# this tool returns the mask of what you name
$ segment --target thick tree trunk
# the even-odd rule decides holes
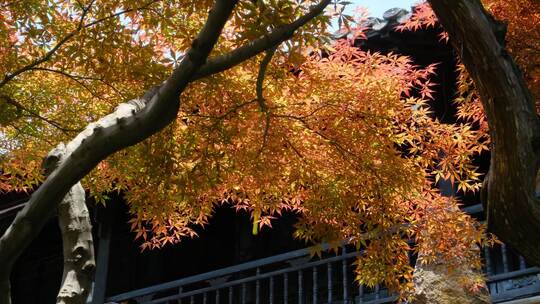
[[[63,275],[61,287],[57,297],[57,304],[82,304],[86,303],[88,295],[92,287],[95,265],[94,247],[89,214],[85,201],[85,192],[80,182],[78,182],[71,188],[58,207],[58,216],[63,242],[63,257],[64,261],[63,270]],[[56,148],[52,150],[44,160],[43,167],[47,175],[53,172],[66,155],[70,154],[62,142]]]
[[[484,182],[483,198],[487,211],[488,229],[495,234],[503,241],[517,250],[531,263],[540,265],[540,204],[535,196],[535,181],[540,162],[540,121],[536,112],[534,101],[517,66],[504,48],[505,25],[494,20],[485,10],[479,0],[429,0],[440,22],[449,34],[450,39],[474,81],[479,92],[489,125],[492,143],[490,170]]]
[[[0,269],[0,303],[10,304],[11,302],[10,286],[10,282],[9,278],[11,273],[10,269],[7,269],[3,268],[5,269]]]
[[[62,283],[57,299],[57,304],[85,304],[91,289],[94,275],[95,263],[93,241],[88,210],[85,203],[85,191],[79,182],[73,186],[59,206],[58,211],[59,222],[62,233],[63,243],[64,265]]]

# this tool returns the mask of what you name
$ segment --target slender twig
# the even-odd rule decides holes
[[[263,137],[263,141],[260,149],[257,155],[260,156],[263,150],[266,145],[268,136],[270,121],[270,115],[269,110],[264,98],[263,93],[263,86],[264,80],[266,73],[267,68],[278,46],[275,46],[266,51],[265,55],[260,65],[256,83],[256,89],[257,101],[259,105],[261,112],[263,112],[265,116],[265,124]]]
[[[4,78],[0,83],[0,88],[17,76],[25,72],[30,70],[34,67],[40,64],[49,60],[55,54],[58,49],[79,32],[83,27],[84,20],[93,2],[92,0],[89,5],[84,9],[80,19],[78,27],[74,30],[69,33],[63,38],[50,50],[42,57],[33,61],[29,64],[11,73],[6,74]]]
[[[102,79],[93,77],[87,76],[83,76],[71,74],[65,71],[49,68],[37,67],[33,67],[29,70],[45,71],[60,74],[73,79],[92,80],[100,81]]]
[[[206,115],[198,114],[190,114],[186,116],[189,116],[198,117],[212,119],[221,120],[234,113],[241,108],[245,106],[253,103],[257,101],[257,99],[254,99],[249,101],[238,104],[237,104],[229,109],[228,111],[221,115],[217,116]]]
[[[82,7],[82,3],[81,5],[82,9],[83,9],[79,23],[78,27],[78,31],[80,31],[84,26],[84,20],[86,16],[90,10],[92,6],[95,1],[96,0],[91,0],[89,4],[86,7]]]
[[[96,24],[119,16],[123,14],[139,10],[142,10],[146,9],[151,5],[155,3],[162,1],[160,0],[152,0],[139,7],[127,9],[118,12],[104,17],[91,22],[85,25],[84,24],[84,28],[87,28],[92,26]]]
[[[56,51],[66,42],[78,32],[78,30],[72,32],[67,35],[61,40],[48,52],[42,57],[23,67],[11,73],[7,74],[4,78],[0,83],[0,88],[2,87],[17,76],[27,71],[31,70],[31,68],[49,60]]]
[[[61,75],[67,77],[78,84],[89,92],[93,97],[97,98],[101,98],[100,96],[84,83],[80,80],[101,80],[97,78],[96,78],[73,75],[63,71],[54,69],[35,67],[33,67],[29,70],[34,70],[48,72],[56,73]]]
[[[91,7],[95,0],[92,0],[87,7],[84,8],[80,19],[79,24],[76,29],[72,31],[65,36],[50,50],[43,56],[35,60],[29,64],[11,73],[7,73],[2,81],[0,81],[0,88],[19,75],[30,70],[39,65],[51,59],[56,52],[68,41],[77,34],[83,29],[91,27],[106,20],[117,17],[123,14],[134,11],[138,10],[145,9],[152,4],[162,0],[153,0],[147,3],[140,7],[128,9],[118,12],[96,20],[86,24],[84,24],[84,20],[88,13]]]
[[[362,164],[361,159],[358,155],[346,148],[340,143],[336,140],[315,129],[308,124],[309,123],[300,117],[283,115],[278,115],[272,114],[272,116],[283,118],[296,120],[300,122],[308,130],[317,135],[326,141],[331,145],[335,147],[338,152],[343,156],[345,160],[357,167],[358,167],[358,164]],[[362,168],[368,169],[380,182],[383,182],[382,178],[378,174],[375,169],[370,166],[363,166]],[[354,163],[351,159],[355,159]],[[351,156],[353,157],[346,157]]]
[[[287,137],[283,137],[284,140],[288,143],[291,148],[295,153],[302,161],[306,162],[303,155],[299,152],[299,151],[292,143]]]
[[[46,142],[51,146],[53,146],[53,143],[45,137],[39,137],[35,135],[28,132],[26,132],[20,129],[18,126],[14,125],[10,125],[10,127],[11,127],[17,131],[19,132],[15,135],[15,138],[19,137],[21,135],[25,135],[30,136],[39,140],[42,140]]]
[[[70,132],[79,132],[82,130],[78,129],[72,129],[64,127],[58,123],[52,120],[42,116],[36,112],[24,106],[23,105],[12,98],[6,95],[0,95],[0,98],[4,99],[7,103],[12,105],[14,106],[18,109],[24,111],[28,113],[33,117],[37,118],[53,126],[61,131],[66,134]]]
[[[99,79],[100,82],[104,84],[110,88],[123,99],[126,99],[126,96],[118,89],[113,85],[102,79]]]
[[[263,94],[263,84],[267,69],[268,66],[272,58],[275,53],[277,46],[275,46],[267,50],[263,59],[260,64],[259,70],[256,82],[256,89],[257,101],[259,105],[262,112],[267,112],[268,110]]]

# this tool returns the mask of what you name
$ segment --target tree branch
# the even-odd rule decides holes
[[[237,104],[230,108],[224,113],[218,116],[205,115],[199,114],[192,114],[186,116],[189,116],[200,117],[210,119],[220,120],[226,118],[240,109],[257,101],[257,99],[253,99],[239,104]]]
[[[114,112],[89,125],[66,146],[67,154],[56,169],[47,177],[43,183],[32,195],[27,205],[19,212],[11,225],[0,239],[0,260],[3,264],[0,270],[0,304],[9,303],[9,276],[15,261],[52,215],[56,207],[68,192],[70,188],[87,174],[102,160],[113,153],[143,140],[159,131],[176,119],[180,103],[180,95],[191,81],[228,69],[290,38],[297,29],[317,16],[329,4],[330,0],[324,0],[294,22],[239,48],[227,55],[219,56],[207,62],[207,57],[218,40],[219,36],[237,1],[233,0],[216,0],[207,21],[184,58],[168,79],[158,87],[149,91],[142,97],[119,105]],[[32,65],[19,70],[17,75],[49,59],[52,54],[46,59],[39,59]],[[10,79],[0,81],[0,88],[16,75],[9,75]],[[59,43],[63,43],[73,36],[63,38]],[[204,66],[203,74],[197,72]]]
[[[85,76],[74,75],[64,71],[55,69],[48,68],[34,67],[33,67],[28,70],[31,70],[47,72],[55,73],[66,77],[75,82],[89,92],[92,96],[96,98],[101,98],[89,87],[84,82],[83,84],[82,80],[88,80],[101,81],[101,79]]]
[[[256,83],[256,94],[259,105],[262,112],[266,112],[268,109],[263,96],[263,87],[264,79],[266,74],[267,68],[276,50],[277,46],[266,51],[266,53],[263,59],[260,64],[259,70]]]
[[[540,204],[535,196],[535,180],[540,164],[540,121],[536,112],[534,101],[526,86],[520,70],[505,49],[501,42],[505,27],[486,12],[479,0],[429,0],[440,22],[448,33],[452,44],[460,53],[461,59],[474,81],[479,92],[489,125],[492,144],[490,169],[484,181],[483,192],[484,201],[487,205],[488,230],[494,233],[502,240],[517,250],[531,263],[540,265]]]
[[[18,109],[22,111],[24,111],[30,114],[30,116],[37,118],[51,125],[56,128],[65,133],[72,132],[78,132],[82,131],[79,129],[72,129],[64,127],[58,123],[41,115],[34,111],[27,108],[17,101],[10,97],[6,95],[0,95],[0,99],[1,98],[7,103],[12,105]]]
[[[210,58],[206,64],[202,66],[193,78],[195,80],[203,78],[210,75],[224,71],[246,60],[255,56],[260,53],[272,48],[289,39],[293,36],[295,31],[319,15],[332,0],[323,0],[316,5],[310,8],[309,12],[291,23],[280,27],[267,34],[260,37],[226,54]]]
[[[198,69],[205,61],[218,39],[237,1],[225,0],[217,0],[210,12],[207,21],[179,66],[165,82],[157,89],[148,91],[142,99],[137,99],[120,105],[114,112],[87,126],[87,128],[66,145],[67,151],[71,151],[32,195],[27,205],[19,212],[11,225],[0,239],[0,260],[2,264],[0,271],[0,291],[10,291],[1,283],[8,282],[10,273],[16,259],[39,232],[71,187],[86,175],[102,160],[117,151],[141,141],[162,129],[176,118],[180,103],[179,96],[189,83]],[[0,304],[9,303],[9,295],[1,294]]]
[[[69,191],[58,207],[58,220],[62,235],[64,267],[61,287],[57,297],[57,304],[84,304],[92,287],[92,283],[94,280],[95,261],[92,228],[90,221],[89,214],[85,201],[85,192],[80,182],[77,182]],[[49,174],[56,169],[56,168],[68,152],[62,142],[57,147],[50,152],[44,160],[42,164],[45,174]]]
[[[263,137],[263,142],[258,153],[259,156],[261,154],[266,144],[267,140],[270,122],[270,115],[268,111],[268,107],[265,101],[263,94],[263,85],[266,72],[268,66],[278,46],[275,46],[268,50],[267,50],[265,55],[260,65],[256,83],[256,89],[257,101],[259,105],[261,112],[263,112],[265,116],[265,125]]]
[[[84,28],[88,28],[109,19],[120,16],[121,15],[133,11],[147,8],[149,5],[162,0],[153,0],[147,3],[140,7],[129,9],[124,10],[107,16],[91,22],[87,24],[84,24],[84,20],[86,16],[94,1],[93,0],[83,10],[79,24],[76,29],[70,32],[65,36],[50,50],[46,54],[27,65],[18,69],[13,72],[6,74],[4,78],[0,83],[0,88],[1,88],[14,78],[23,73],[33,69],[39,65],[51,59],[58,49],[59,49],[67,42]]]
[[[162,0],[152,0],[139,7],[127,9],[120,11],[102,18],[96,20],[84,25],[83,27],[86,28],[90,27],[94,25],[113,18],[117,17],[126,13],[132,12],[134,11],[147,9],[149,6]]]
[[[101,81],[101,79],[95,77],[83,76],[71,74],[65,71],[50,68],[36,67],[32,67],[31,70],[42,71],[54,73],[59,74],[65,76],[74,80],[90,80]]]

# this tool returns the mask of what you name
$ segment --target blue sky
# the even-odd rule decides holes
[[[354,9],[359,6],[367,8],[371,16],[381,18],[384,12],[391,8],[397,7],[402,8],[409,10],[413,4],[420,2],[420,0],[346,0],[352,3],[347,6],[345,11],[347,14],[354,15]],[[335,18],[332,23],[332,28],[337,30],[338,26]]]
[[[418,0],[348,0],[354,4],[349,5],[353,8],[359,6],[367,7],[372,16],[377,17],[381,17],[384,12],[389,9],[395,7],[406,8],[404,9],[410,10],[411,5],[418,2]]]

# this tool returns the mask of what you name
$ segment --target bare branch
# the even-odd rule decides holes
[[[291,148],[300,159],[305,163],[306,163],[306,161],[303,156],[294,145],[287,137],[283,137],[286,142],[288,143]]]
[[[82,10],[82,12],[78,27],[78,30],[80,30],[83,28],[84,20],[86,16],[90,10],[92,6],[95,1],[96,0],[91,0],[89,4],[85,7],[84,8],[81,4]]]

